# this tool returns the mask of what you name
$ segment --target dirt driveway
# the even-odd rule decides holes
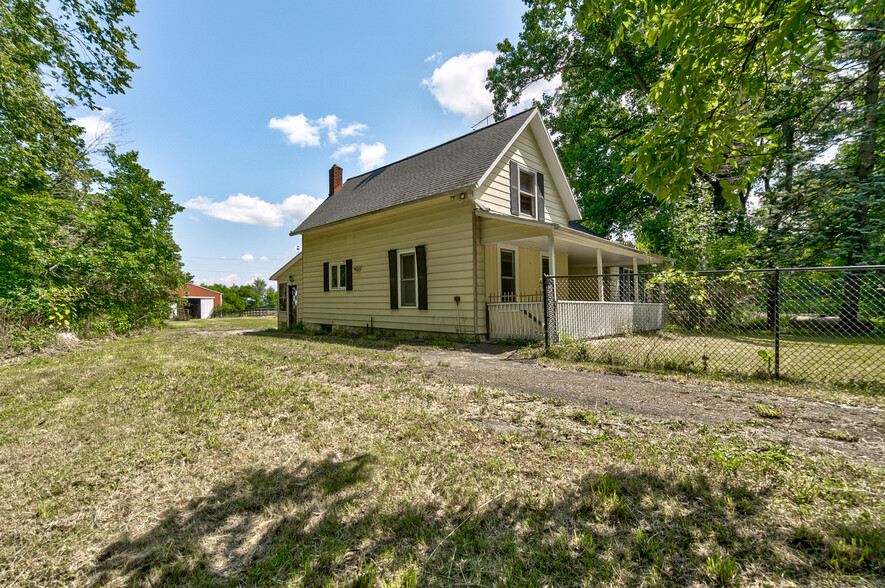
[[[694,421],[715,426],[732,420],[755,438],[764,437],[777,442],[786,441],[812,451],[818,450],[885,467],[885,414],[881,409],[850,406],[829,402],[713,386],[692,385],[631,376],[560,369],[543,365],[532,359],[515,359],[512,353],[499,346],[478,344],[470,346],[468,351],[428,349],[414,352],[428,363],[427,370],[454,383],[486,386],[535,395],[559,398],[573,404],[599,410],[611,410],[659,421]],[[780,407],[783,416],[779,418],[763,418],[751,407],[760,403]]]

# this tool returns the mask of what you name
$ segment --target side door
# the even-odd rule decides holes
[[[288,285],[288,326],[293,327],[298,323],[297,314],[297,285]]]

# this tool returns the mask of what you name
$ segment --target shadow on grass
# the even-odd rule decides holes
[[[573,491],[544,498],[500,498],[483,505],[485,499],[468,494],[459,508],[432,501],[418,503],[395,495],[380,496],[373,483],[378,467],[373,456],[365,455],[345,461],[327,460],[290,469],[250,470],[179,509],[170,511],[154,527],[138,537],[123,536],[104,550],[87,579],[91,585],[121,582],[142,586],[278,585],[291,581],[304,586],[530,585],[621,584],[659,583],[677,585],[710,582],[724,584],[778,577],[803,581],[831,568],[827,536],[816,536],[816,541],[792,541],[796,531],[762,523],[758,517],[767,493],[738,486],[714,485],[703,475],[670,480],[656,475],[619,471],[584,477]],[[850,573],[873,578],[882,571],[881,548],[882,524],[869,521],[863,530],[868,546],[876,536],[879,551],[854,563]]]

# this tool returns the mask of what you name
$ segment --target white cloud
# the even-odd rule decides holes
[[[386,146],[382,143],[378,142],[373,144],[355,143],[343,145],[334,152],[330,158],[341,161],[351,161],[353,155],[358,153],[357,159],[362,172],[370,170],[379,167],[384,164],[387,151]]]
[[[328,140],[332,143],[338,143],[337,131],[337,127],[340,120],[336,115],[327,115],[315,121],[318,131],[326,128]]]
[[[111,136],[114,129],[112,122],[108,118],[114,111],[109,108],[102,108],[97,113],[81,117],[77,117],[73,119],[74,124],[83,128],[82,136],[87,148],[97,149],[104,146]]]
[[[358,148],[358,144],[348,144],[340,147],[329,157],[332,159],[341,159],[345,160],[349,158],[349,156],[356,152]]]
[[[240,193],[218,202],[203,196],[199,196],[184,203],[187,208],[198,210],[211,217],[231,222],[256,225],[262,225],[275,228],[283,226],[286,222],[295,224],[300,222],[307,217],[323,200],[305,194],[291,195],[281,203],[269,203],[258,197],[246,195]]]
[[[442,56],[442,52],[437,52],[425,58],[424,62],[427,63],[433,61],[438,61]]]
[[[188,215],[188,219],[194,222],[198,222],[201,220],[195,215]]]
[[[244,261],[251,261],[255,260],[255,257],[251,254],[245,254],[240,258]]]
[[[481,51],[476,53],[463,53],[449,59],[434,70],[430,78],[424,79],[421,84],[428,89],[443,109],[466,118],[475,120],[488,115],[493,111],[492,95],[485,87],[488,71],[494,64],[498,53],[490,51]],[[533,99],[540,99],[543,94],[553,94],[561,84],[561,76],[557,76],[550,81],[542,80],[534,83],[524,90],[520,103],[510,110],[522,110],[530,106]]]
[[[340,134],[341,136],[345,137],[361,135],[368,129],[368,126],[362,123],[353,123],[341,129]]]
[[[269,261],[269,257],[267,256],[262,256],[258,259],[261,261]]]
[[[366,171],[383,165],[387,151],[385,145],[379,142],[370,145],[362,144],[359,145],[359,155],[358,159],[362,171]]]
[[[333,114],[327,115],[311,121],[302,113],[297,115],[287,115],[281,118],[271,118],[268,124],[269,128],[282,131],[286,137],[287,143],[303,147],[310,146],[319,146],[321,142],[321,133],[325,132],[327,141],[333,144],[337,144],[340,137],[347,137],[361,135],[368,129],[367,125],[357,122],[351,123],[339,129],[340,118]]]
[[[489,114],[492,110],[492,96],[484,86],[487,73],[494,63],[497,53],[490,51],[481,51],[477,53],[463,53],[449,59],[434,70],[430,78],[423,80],[421,85],[427,87],[442,107],[448,111],[466,118],[477,118]]]
[[[303,146],[318,146],[320,142],[319,132],[320,128],[312,123],[302,114],[296,115],[288,115],[282,118],[271,118],[268,124],[269,128],[282,131],[286,137],[288,143]]]

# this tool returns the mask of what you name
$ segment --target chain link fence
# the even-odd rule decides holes
[[[885,266],[867,266],[694,272],[632,273],[544,277],[544,331],[548,353],[564,355],[573,359],[641,369],[657,369],[850,385],[885,392]]]

